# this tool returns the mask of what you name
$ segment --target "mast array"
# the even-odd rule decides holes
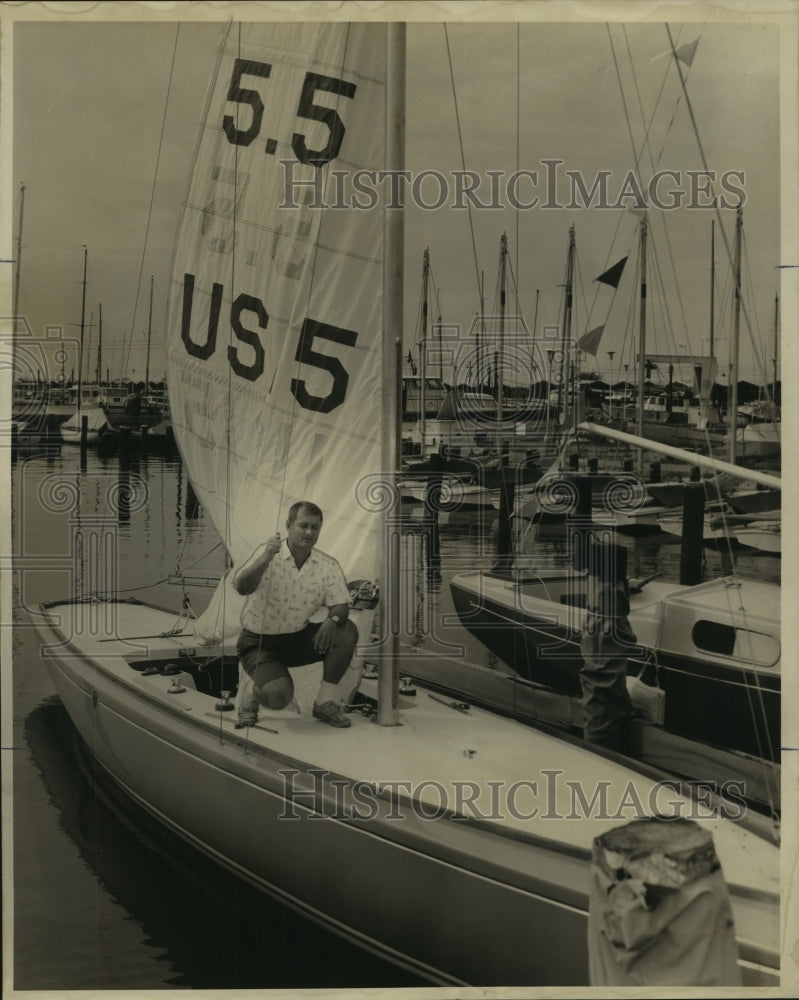
[[[17,243],[15,279],[13,305],[13,317],[14,329],[16,329],[16,323],[18,315],[19,303],[19,289],[21,268],[22,252],[23,247],[22,240],[25,186],[23,183],[21,190]]]
[[[643,439],[643,425],[646,371],[646,309],[647,287],[647,249],[648,219],[645,214],[640,221],[640,301],[639,324],[639,352],[637,434]],[[638,455],[638,472],[643,471],[643,452],[639,450]]]
[[[84,343],[85,321],[85,307],[87,276],[87,246],[84,244],[84,259],[82,289],[81,324],[80,325],[80,346],[78,364],[78,378],[77,413],[80,415],[82,404],[82,374]]]
[[[739,205],[736,214],[736,222],[734,252],[734,308],[729,395],[727,421],[728,425],[728,462],[735,465],[736,453],[738,398],[739,349],[740,329],[741,289],[741,252],[742,230],[742,209]]]

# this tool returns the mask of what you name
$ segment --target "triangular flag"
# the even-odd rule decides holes
[[[698,44],[699,38],[690,43],[681,46],[674,51],[675,56],[686,64],[686,65],[691,66]]]
[[[651,59],[652,62],[671,56],[672,52],[679,60],[683,61],[686,65],[691,66],[698,45],[699,37],[692,42],[684,44],[678,48],[660,53]]]
[[[598,346],[604,330],[604,325],[600,325],[584,334],[578,341],[578,348],[585,353],[596,357]]]
[[[594,280],[610,285],[617,289],[627,258],[626,256]]]

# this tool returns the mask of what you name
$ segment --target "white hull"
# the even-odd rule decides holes
[[[444,480],[440,491],[436,491],[435,498],[436,507],[442,511],[452,512],[469,510],[488,509],[495,510],[499,508],[499,492],[474,484],[466,484],[455,478]],[[403,503],[420,504],[425,502],[428,488],[423,480],[399,481],[400,496]]]
[[[592,508],[591,519],[594,524],[612,527],[620,532],[630,534],[659,532],[661,528],[659,518],[669,509],[663,506],[651,505],[627,511],[623,510],[607,510],[603,508]]]
[[[79,446],[81,443],[81,433],[79,429],[67,428],[62,427],[60,432],[62,443],[66,444]],[[99,440],[100,434],[96,431],[88,431],[86,438],[86,442],[88,446],[96,445]]]
[[[733,535],[740,544],[765,552],[776,554],[781,554],[781,522],[761,523],[754,521],[748,525],[735,530]]]
[[[731,538],[731,530],[726,528],[720,523],[721,517],[718,513],[704,516],[703,541],[718,542]],[[669,534],[682,538],[683,530],[683,519],[681,513],[666,513],[660,515],[658,519],[661,530]]]
[[[63,443],[81,445],[82,421],[83,416],[88,419],[86,441],[87,445],[95,445],[107,426],[107,418],[105,412],[99,408],[92,408],[76,413],[68,420],[61,425],[60,430],[61,438]]]
[[[737,431],[735,449],[737,458],[765,458],[777,456],[781,453],[780,425],[767,422],[753,422]]]
[[[152,659],[187,664],[203,654],[192,636],[103,641],[101,625],[114,619],[105,635],[156,636],[172,627],[175,616],[139,604],[68,604],[49,608],[38,628],[52,645],[44,652],[52,679],[75,725],[105,771],[143,807],[199,849],[251,883],[347,937],[434,982],[521,985],[587,985],[586,929],[591,845],[595,836],[634,817],[629,815],[556,821],[542,809],[531,818],[530,799],[510,810],[509,788],[536,778],[544,789],[546,768],[563,773],[556,795],[537,803],[564,816],[572,806],[563,781],[579,781],[588,793],[601,777],[619,796],[631,781],[642,802],[653,801],[654,782],[610,757],[480,710],[459,711],[421,689],[414,698],[400,698],[401,726],[385,728],[353,713],[351,730],[334,730],[305,715],[263,713],[258,728],[234,731],[231,714],[214,712],[215,698],[189,687],[183,694],[168,694],[172,679],[159,674],[146,677],[132,666],[137,649]],[[735,823],[705,814],[699,821],[710,826],[729,885],[745,981],[776,984],[779,938],[779,848]],[[670,790],[662,790],[655,807],[693,809]],[[481,789],[474,806],[464,806],[454,789]],[[502,789],[489,803],[490,780]]]

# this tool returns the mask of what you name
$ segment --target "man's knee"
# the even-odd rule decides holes
[[[294,692],[293,681],[289,678],[277,678],[263,684],[255,689],[259,703],[265,707],[275,710],[280,710],[286,707],[291,702]]]

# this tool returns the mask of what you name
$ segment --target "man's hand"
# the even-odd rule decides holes
[[[264,556],[268,558],[269,561],[280,551],[281,541],[279,533],[277,533],[268,539],[265,545]]]
[[[281,541],[279,532],[268,539],[263,545],[263,549],[256,558],[249,562],[245,567],[233,575],[233,586],[240,595],[249,595],[256,590],[266,569],[280,549]]]
[[[323,655],[328,651],[331,646],[337,627],[336,623],[328,616],[321,624],[315,635],[313,643],[315,651]]]

